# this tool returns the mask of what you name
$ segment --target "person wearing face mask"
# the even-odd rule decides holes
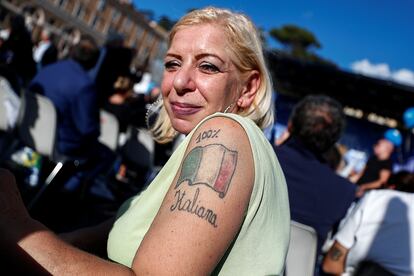
[[[178,134],[186,134],[185,138],[153,181],[145,191],[125,202],[118,212],[116,220],[108,221],[94,228],[82,229],[58,237],[28,215],[20,200],[11,175],[2,170],[0,200],[0,215],[0,228],[3,235],[9,237],[8,244],[15,241],[20,249],[42,268],[50,273],[60,275],[82,273],[129,275],[142,274],[194,275],[207,274],[234,275],[282,275],[289,241],[290,221],[288,197],[285,180],[279,164],[271,146],[261,130],[273,123],[273,112],[271,99],[272,85],[263,57],[259,34],[253,24],[246,16],[223,9],[209,7],[188,13],[177,23],[170,33],[169,46],[165,59],[165,69],[161,86],[162,100],[157,103],[161,111],[151,129],[158,142],[169,142]],[[83,251],[106,241],[109,261]]]

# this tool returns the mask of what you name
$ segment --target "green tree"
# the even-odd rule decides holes
[[[168,16],[164,15],[160,16],[160,17],[158,21],[158,25],[165,29],[166,31],[170,31],[176,22],[177,21],[170,19]]]
[[[314,62],[332,65],[332,66],[336,65],[332,62],[323,58],[312,52],[314,48],[318,49],[322,47],[321,43],[318,40],[314,34],[310,31],[304,28],[294,25],[289,24],[283,26],[279,28],[273,28],[269,31],[269,35],[274,39],[279,42],[283,45],[288,55],[304,60]]]
[[[313,33],[303,28],[293,25],[285,25],[280,28],[272,28],[269,33],[271,37],[275,39],[281,43],[293,56],[300,57],[304,57],[311,47],[322,48],[320,43]]]

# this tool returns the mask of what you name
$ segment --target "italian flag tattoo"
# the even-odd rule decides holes
[[[237,151],[233,151],[220,144],[212,144],[204,146],[199,146],[192,149],[185,158],[181,171],[180,176],[176,184],[175,189],[179,187],[182,182],[187,181],[189,186],[202,184],[206,185],[218,193],[220,198],[224,198],[227,192],[237,164]]]

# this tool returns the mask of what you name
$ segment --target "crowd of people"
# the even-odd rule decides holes
[[[158,98],[159,90],[157,86],[147,87],[147,91],[136,93],[133,89],[133,85],[140,82],[141,75],[150,69],[148,65],[132,72],[131,68],[134,50],[124,46],[123,37],[118,35],[109,35],[105,44],[99,47],[93,37],[83,34],[65,57],[58,51],[53,34],[46,27],[41,30],[38,40],[33,44],[31,34],[25,25],[24,18],[19,15],[9,15],[2,32],[3,36],[0,48],[0,61],[2,80],[7,88],[7,113],[11,129],[16,121],[19,112],[20,104],[19,98],[23,97],[25,93],[35,93],[45,96],[51,100],[58,114],[57,133],[57,152],[66,158],[82,164],[64,187],[69,191],[78,190],[84,180],[92,179],[101,172],[107,171],[115,159],[115,155],[98,141],[100,133],[100,109],[107,110],[116,117],[120,124],[121,132],[126,132],[129,126],[138,127],[145,127],[146,105]],[[8,145],[2,145],[2,149]]]
[[[262,131],[274,125],[273,84],[264,57],[259,32],[247,16],[224,9],[209,7],[189,12],[176,23],[169,35],[162,82],[145,93],[134,93],[134,80],[129,69],[133,51],[122,46],[122,39],[115,35],[100,48],[91,36],[83,35],[66,58],[59,58],[50,33],[45,29],[35,48],[20,16],[10,17],[8,36],[1,42],[0,55],[5,79],[18,96],[28,93],[39,93],[52,101],[58,113],[57,134],[57,151],[68,158],[82,164],[61,184],[64,192],[75,193],[109,171],[119,174],[120,152],[114,152],[100,143],[100,109],[104,108],[116,115],[124,132],[130,127],[148,127],[158,145],[177,142],[155,176],[139,178],[150,183],[122,204],[116,214],[97,225],[56,234],[27,210],[14,175],[7,170],[0,169],[0,258],[5,268],[25,274],[48,273],[62,275],[79,273],[110,274],[158,274],[283,275],[286,257],[289,247],[290,220],[313,227],[317,235],[317,261],[315,265],[315,275],[348,273],[358,275],[414,275],[414,223],[412,217],[414,210],[414,173],[406,171],[392,172],[392,155],[396,145],[380,136],[364,169],[341,177],[340,170],[342,155],[338,145],[346,121],[341,104],[331,97],[320,95],[309,95],[300,100],[292,110],[286,131],[275,141],[269,141]],[[125,155],[140,158],[131,144]],[[155,117],[148,115],[156,109]]]

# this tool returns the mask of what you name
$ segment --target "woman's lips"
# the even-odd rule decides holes
[[[179,115],[190,115],[198,112],[201,108],[202,107],[194,105],[183,103],[175,102],[171,102],[171,107],[174,114]]]

